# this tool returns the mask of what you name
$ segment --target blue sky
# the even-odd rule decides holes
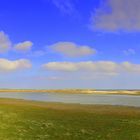
[[[47,0],[13,0],[11,1],[6,0],[1,1],[0,16],[1,20],[0,25],[0,88],[34,88],[38,89],[81,88],[114,89],[139,89],[140,75],[140,29],[140,11],[139,7],[140,5],[139,0],[113,0]]]

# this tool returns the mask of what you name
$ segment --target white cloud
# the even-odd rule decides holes
[[[121,64],[124,70],[128,72],[135,73],[140,73],[140,64],[132,64],[128,62],[124,62]]]
[[[95,62],[91,61],[87,61],[85,62],[76,62],[78,63],[70,62],[50,62],[46,64],[42,65],[43,68],[47,70],[58,71],[75,72],[85,72],[93,74],[99,74],[116,75],[122,73],[139,73],[140,75],[140,64],[134,64],[127,62],[120,63],[116,63],[111,61],[99,61]]]
[[[70,62],[49,62],[51,63],[44,64],[42,67],[45,69],[53,70],[60,71],[77,71],[78,70],[75,64]]]
[[[129,50],[125,50],[122,52],[126,55],[135,55],[136,53],[137,52],[133,49],[127,49]]]
[[[71,42],[59,42],[50,46],[51,47],[52,47],[54,51],[58,52],[66,56],[71,57],[79,57],[91,55],[96,53],[96,50],[91,48],[92,47],[86,46],[81,46]]]
[[[104,3],[99,7],[101,8],[96,9],[95,13],[92,17],[91,19],[92,21],[92,27],[94,30],[98,30],[111,31],[111,32],[116,31],[128,31],[126,32],[135,31],[140,31],[140,1],[138,0],[106,0],[108,1],[104,1]]]
[[[13,45],[8,36],[2,31],[0,31],[0,53],[4,53],[8,51],[13,49],[14,50],[18,51],[19,52],[26,52],[30,51],[33,45],[34,44],[30,41],[26,41],[16,44],[13,48]]]
[[[21,59],[13,61],[8,60],[6,59],[2,59],[1,57],[0,62],[0,72],[8,72],[15,71],[19,70],[28,69],[32,67],[32,65],[30,61],[26,59]]]
[[[20,43],[19,43],[15,45],[14,49],[17,51],[22,52],[26,52],[30,51],[33,45],[34,44],[30,41],[25,41]]]
[[[7,35],[2,31],[0,33],[0,53],[4,53],[8,51],[11,47],[11,43]]]

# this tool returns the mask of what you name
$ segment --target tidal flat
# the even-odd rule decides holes
[[[20,100],[12,99],[0,99],[0,139],[5,140],[140,140],[140,108],[136,107],[117,106],[91,105],[70,104],[41,102]]]

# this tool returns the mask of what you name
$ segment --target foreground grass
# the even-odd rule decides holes
[[[69,104],[47,103],[35,102],[19,100],[7,99],[0,99],[0,139],[3,140],[140,140],[140,108],[126,107],[105,106],[81,105]]]

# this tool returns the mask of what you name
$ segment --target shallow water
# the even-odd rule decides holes
[[[12,98],[21,99],[30,100],[39,101],[54,102],[71,103],[89,104],[93,104],[108,105],[118,105],[133,106],[140,107],[140,96],[124,95],[108,95],[86,94],[59,94],[41,93],[0,93],[0,98]]]

